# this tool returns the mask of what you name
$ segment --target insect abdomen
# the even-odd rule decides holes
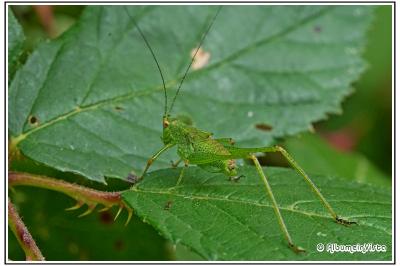
[[[210,138],[207,139],[202,141],[192,143],[193,148],[194,152],[205,153],[213,154],[218,155],[230,155],[230,152],[221,144],[215,140]]]

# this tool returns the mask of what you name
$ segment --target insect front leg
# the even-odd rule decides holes
[[[148,160],[145,168],[142,174],[138,180],[138,181],[142,179],[147,172],[149,168],[156,159],[165,151],[169,149],[175,145],[173,144],[167,144],[156,153],[149,159]]]
[[[285,149],[279,146],[274,146],[269,149],[269,150],[264,152],[278,152],[282,154],[289,163],[305,180],[308,183],[312,190],[319,198],[323,204],[327,209],[335,221],[340,224],[347,225],[356,224],[356,222],[350,221],[340,218],[339,217],[325,198],[316,186],[301,167],[299,165],[290,155]]]
[[[285,224],[285,223],[279,209],[271,188],[267,178],[264,173],[260,164],[258,160],[254,155],[250,155],[250,159],[253,160],[254,163],[256,167],[257,171],[263,182],[270,198],[271,199],[273,208],[276,215],[277,216],[279,225],[288,243],[289,247],[297,253],[302,252],[306,251],[305,250],[295,245],[294,244]]]

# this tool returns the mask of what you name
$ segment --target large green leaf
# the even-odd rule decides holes
[[[25,38],[23,31],[20,25],[14,15],[12,10],[8,7],[8,74],[10,79],[12,77],[18,65],[18,60],[23,51],[23,46]]]
[[[159,73],[147,48],[122,7],[107,7],[91,6],[86,9],[78,23],[59,39],[40,45],[12,81],[9,97],[9,129],[14,143],[26,156],[63,171],[70,171],[81,174],[93,180],[104,182],[104,176],[125,178],[131,170],[140,171],[150,155],[160,148],[161,122],[164,101]],[[204,43],[203,50],[210,53],[210,63],[198,71],[191,71],[175,106],[174,114],[188,114],[197,126],[222,137],[234,137],[240,145],[269,145],[277,138],[307,130],[312,122],[325,118],[328,113],[340,111],[339,103],[351,92],[350,83],[357,79],[364,67],[360,54],[364,45],[364,34],[371,19],[371,8],[362,6],[266,6],[252,7],[226,6],[222,9]],[[129,7],[129,11],[137,20],[156,54],[167,81],[170,98],[190,59],[190,53],[196,46],[218,8],[214,6]],[[167,167],[174,153],[170,153],[156,161],[154,168]],[[268,131],[255,129],[260,128],[273,128]]]
[[[392,222],[391,193],[389,189],[355,183],[349,183],[339,179],[333,179],[326,176],[312,176],[313,180],[340,216],[348,218],[359,223],[348,227],[335,223],[321,203],[301,177],[292,170],[277,168],[266,169],[280,209],[295,243],[305,248],[307,252],[303,254],[296,254],[289,249],[279,228],[277,220],[268,197],[254,167],[246,166],[240,169],[245,176],[238,183],[230,182],[221,174],[211,174],[195,167],[186,170],[181,186],[175,187],[179,174],[179,169],[157,170],[146,177],[139,185],[124,193],[124,198],[135,210],[137,215],[160,231],[165,237],[175,242],[184,244],[205,258],[211,260],[391,260]],[[368,243],[386,245],[387,252],[341,253],[317,252],[316,247],[319,242],[323,244],[336,243],[340,245],[351,245]]]

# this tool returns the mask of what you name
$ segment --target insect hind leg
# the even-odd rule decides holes
[[[265,152],[278,152],[282,154],[292,167],[294,169],[300,174],[309,185],[314,193],[318,196],[321,201],[326,208],[328,210],[335,222],[344,225],[358,224],[357,223],[353,221],[349,221],[345,219],[340,218],[333,209],[329,203],[322,194],[317,187],[308,176],[305,172],[283,147],[279,146],[275,146],[270,148],[271,149]]]
[[[303,248],[299,247],[294,244],[285,224],[284,220],[281,214],[276,201],[270,185],[266,176],[265,175],[259,162],[255,155],[251,154],[249,157],[254,163],[257,171],[264,184],[265,187],[268,195],[272,202],[272,206],[275,213],[277,217],[279,225],[289,246],[294,252],[298,253],[306,251]]]

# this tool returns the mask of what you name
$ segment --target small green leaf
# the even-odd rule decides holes
[[[313,180],[340,216],[357,222],[357,225],[345,226],[335,223],[321,203],[301,177],[292,170],[277,168],[265,169],[284,219],[295,243],[308,251],[303,254],[295,254],[288,246],[279,228],[277,220],[268,197],[254,167],[244,166],[241,170],[245,176],[237,183],[228,181],[226,177],[218,174],[211,174],[195,167],[186,169],[181,186],[175,187],[181,169],[160,170],[151,173],[139,185],[124,193],[124,198],[142,219],[156,228],[162,235],[176,243],[184,244],[208,260],[391,260],[392,223],[391,190],[357,183],[350,183],[324,176],[312,176]],[[319,242],[323,244],[336,243],[340,245],[348,245],[368,243],[386,245],[387,252],[343,253],[318,252],[316,247]]]
[[[22,28],[15,17],[11,8],[8,8],[8,74],[10,79],[16,70],[19,64],[18,60],[23,51],[23,46],[25,38]]]
[[[372,16],[371,8],[364,6],[268,6],[254,7],[224,6],[211,29],[202,48],[210,57],[208,64],[199,70],[190,72],[176,103],[173,115],[189,115],[197,127],[212,132],[221,137],[233,137],[239,145],[255,146],[272,144],[275,139],[308,130],[312,122],[326,118],[327,114],[340,111],[340,102],[351,92],[350,83],[357,79],[364,68],[364,63],[360,55],[365,43],[364,36]],[[152,154],[160,148],[161,122],[164,101],[159,73],[147,47],[122,7],[90,6],[84,11],[80,20],[61,38],[41,45],[32,54],[24,67],[17,72],[11,85],[9,97],[9,127],[13,142],[26,156],[62,171],[69,171],[81,174],[92,180],[104,182],[104,176],[124,179],[132,169],[138,173]],[[197,47],[200,38],[217,10],[216,6],[162,6],[141,7],[133,6],[128,10],[137,20],[157,56],[166,79],[170,100],[191,58],[191,51]],[[176,159],[175,153],[168,153],[154,163],[153,169],[169,167],[170,159]]]

